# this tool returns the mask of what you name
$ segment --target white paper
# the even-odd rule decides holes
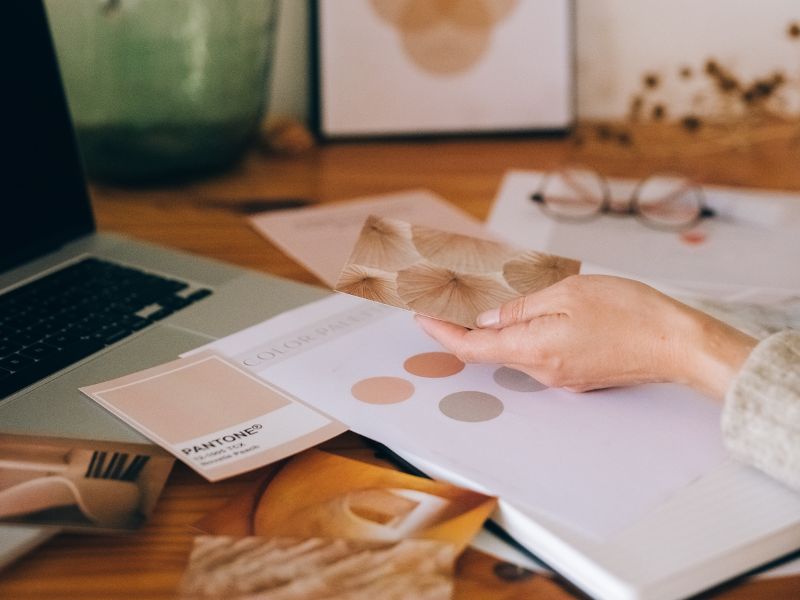
[[[584,535],[603,540],[618,531],[723,460],[725,453],[720,439],[718,406],[684,387],[656,385],[579,394],[550,389],[537,392],[513,392],[499,386],[492,378],[496,365],[469,365],[457,375],[436,379],[413,376],[402,368],[406,357],[442,349],[420,330],[409,313],[349,296],[337,295],[292,311],[214,343],[211,347],[263,378],[348,425],[358,433],[439,464],[461,482],[554,519]],[[437,405],[445,395],[465,389],[493,394],[504,403],[504,412],[490,421],[467,423],[443,416]],[[356,381],[375,376],[396,376],[412,382],[416,390],[410,399],[394,404],[372,405],[355,400],[350,389]]]
[[[800,291],[800,271],[797,267],[800,251],[800,197],[786,193],[704,186],[707,204],[717,212],[717,216],[705,220],[701,226],[708,237],[704,243],[688,244],[676,233],[655,230],[630,217],[605,216],[583,223],[567,223],[551,219],[529,198],[539,187],[545,173],[532,171],[512,171],[506,174],[495,200],[488,222],[489,228],[508,242],[531,249],[545,251],[615,270],[636,278],[665,282],[701,293],[729,298],[737,292],[747,296],[754,287],[760,290]],[[632,180],[611,180],[611,187],[620,186],[630,187]]]

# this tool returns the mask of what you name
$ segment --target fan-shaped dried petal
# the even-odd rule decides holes
[[[399,296],[408,307],[419,313],[462,325],[466,327],[474,327],[476,317],[482,312],[496,307],[518,295],[502,281],[500,274],[476,274],[460,273],[423,261],[397,273],[396,288]]]
[[[487,273],[501,270],[504,263],[519,251],[499,243],[458,234],[449,233],[418,226],[412,226],[412,237],[414,245],[419,253],[430,262],[436,265],[459,272],[470,273]]]
[[[389,271],[394,271],[414,263],[420,258],[411,241],[411,234],[410,225],[405,222],[368,216],[349,261],[348,262]]]
[[[346,266],[341,273],[335,289],[356,296],[394,306],[403,307],[405,306],[396,293],[395,275],[376,269],[363,267],[351,264]]]
[[[581,264],[579,261],[548,254],[533,251],[529,251],[507,262],[503,268],[503,275],[507,283],[515,290],[523,295],[534,292],[549,286],[571,275],[579,273]]]

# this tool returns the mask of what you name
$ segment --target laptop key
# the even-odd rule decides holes
[[[93,354],[105,346],[100,342],[83,342],[74,345],[61,352],[54,353],[39,361],[30,361],[25,368],[7,377],[0,379],[0,397],[5,397],[57,372],[66,367],[77,362],[82,359]],[[8,368],[4,365],[0,364],[0,368]]]
[[[117,330],[110,333],[106,335],[103,339],[104,344],[109,345],[114,343],[128,336],[132,333],[130,330],[125,329],[123,330]]]
[[[195,291],[185,298],[190,302],[195,302],[200,300],[212,294],[211,290],[203,288]]]
[[[39,360],[48,355],[59,351],[57,347],[48,345],[44,343],[38,343],[25,348],[19,352],[20,354],[33,359]]]
[[[3,358],[20,350],[23,346],[20,344],[7,340],[0,340],[0,358]]]
[[[0,368],[4,368],[16,372],[22,370],[36,362],[35,359],[17,353],[8,356],[0,360]]]

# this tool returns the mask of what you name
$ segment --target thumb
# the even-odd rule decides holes
[[[521,296],[505,303],[499,307],[482,313],[476,318],[476,323],[479,328],[486,328],[497,329],[528,321],[537,317],[560,312],[556,304],[559,294],[558,283],[526,296]]]

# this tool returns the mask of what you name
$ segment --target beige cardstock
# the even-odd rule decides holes
[[[505,244],[370,215],[365,223],[348,261],[339,277],[335,290],[343,292],[472,328],[478,315],[516,297],[540,290],[580,271],[581,262],[535,251],[519,249]]]
[[[334,286],[367,217],[373,215],[403,220],[459,233],[488,238],[493,237],[480,221],[430,191],[424,190],[413,190],[403,192],[366,197],[340,202],[333,202],[306,208],[263,213],[252,217],[250,221],[254,228],[330,286]]]
[[[271,463],[304,450],[348,430],[345,426],[211,352],[203,352],[111,381],[82,388],[82,392],[183,461],[210,481],[224,479]]]

